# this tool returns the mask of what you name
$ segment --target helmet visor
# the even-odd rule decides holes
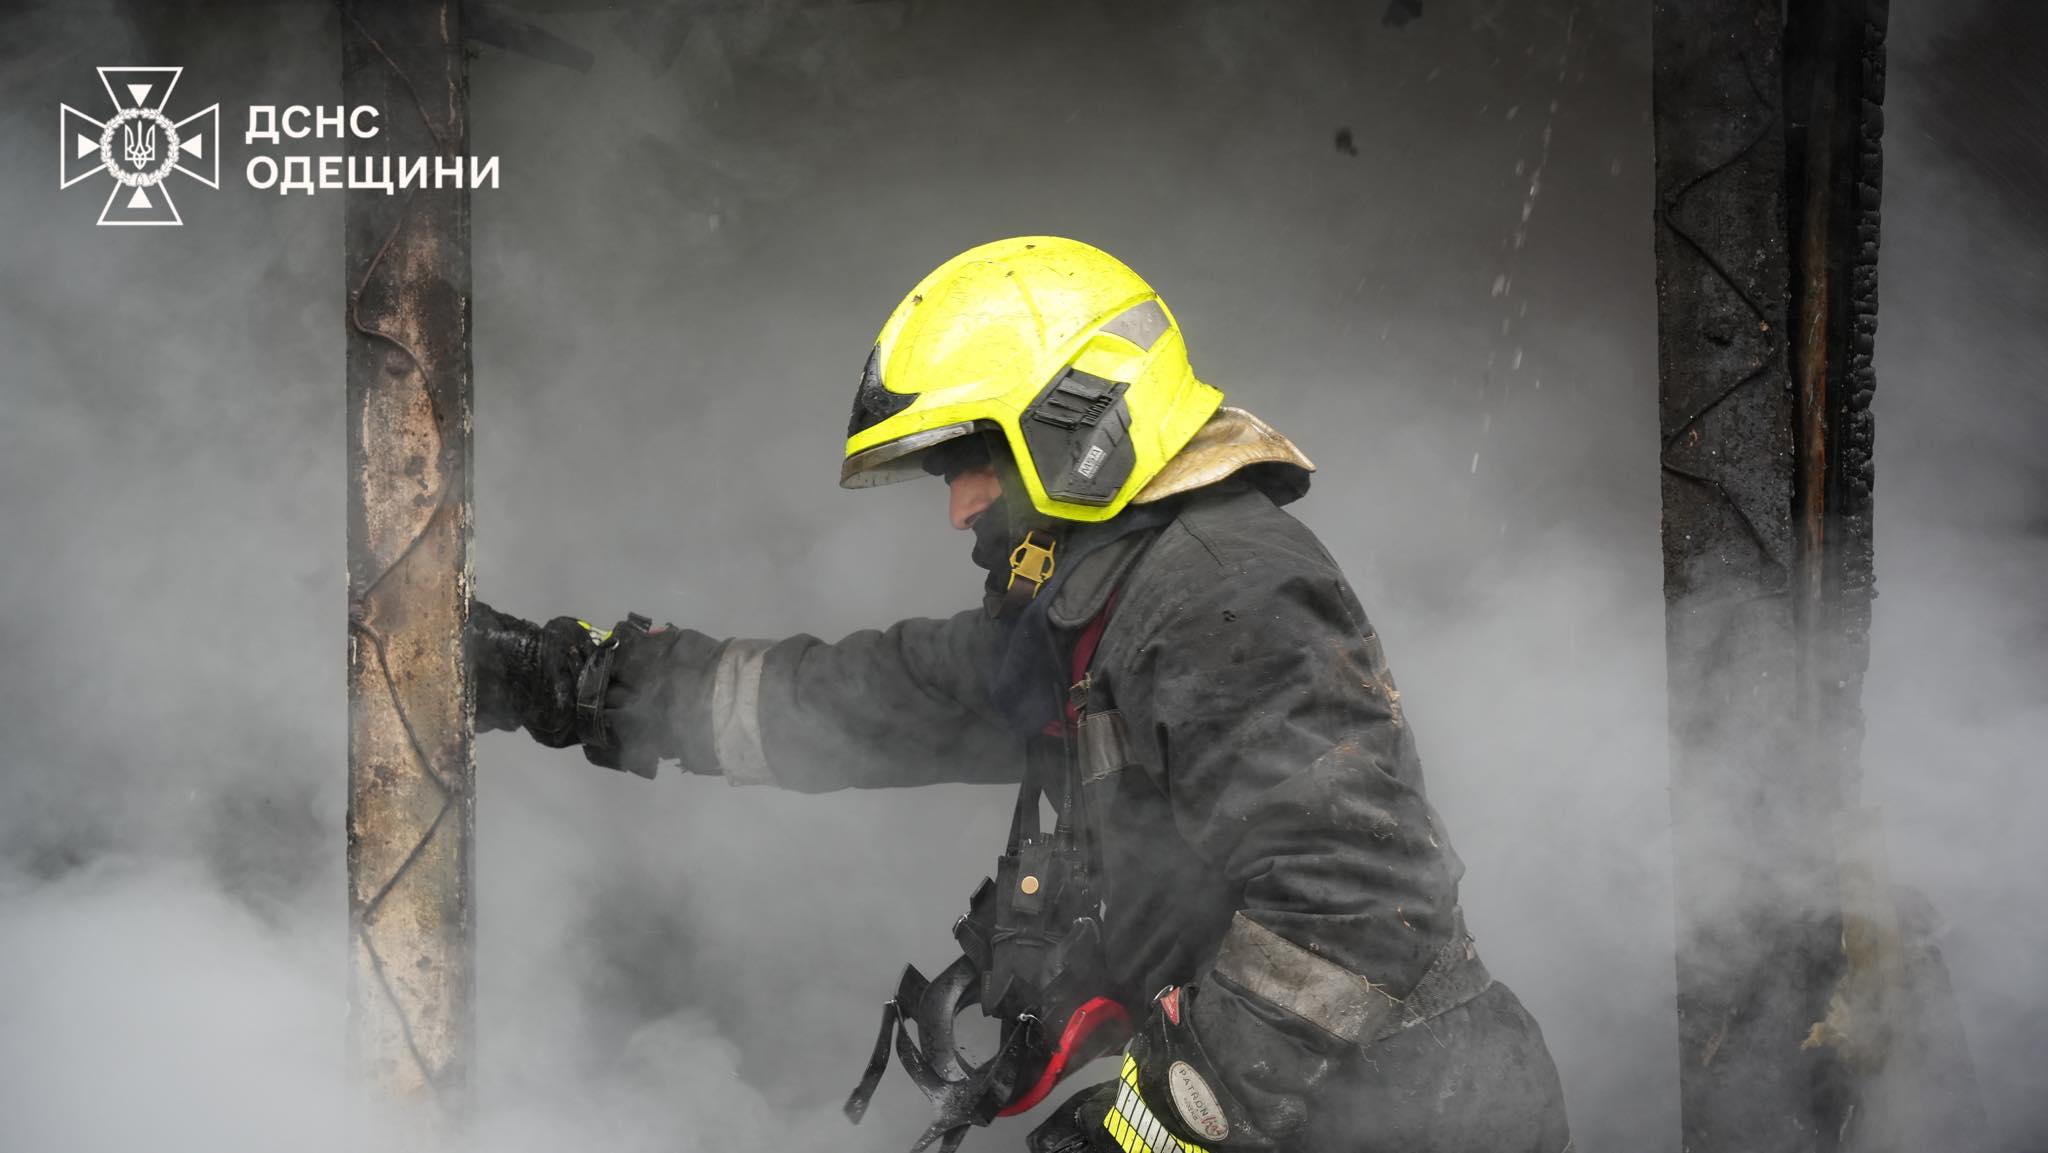
[[[842,466],[841,486],[845,488],[875,487],[927,475],[926,457],[931,449],[974,433],[977,429],[976,422],[968,421],[920,431],[848,456]]]

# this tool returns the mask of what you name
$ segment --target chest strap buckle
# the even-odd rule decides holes
[[[1055,572],[1056,562],[1054,552],[1057,541],[1047,535],[1040,544],[1040,534],[1034,530],[1026,533],[1024,540],[1016,546],[1009,558],[1011,577],[1005,592],[1013,591],[1019,579],[1031,583],[1030,596],[1034,597]]]

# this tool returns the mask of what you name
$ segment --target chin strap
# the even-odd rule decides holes
[[[1057,561],[1055,553],[1059,541],[1050,531],[1039,529],[1026,530],[1022,540],[1012,551],[1009,558],[1010,575],[1004,594],[1006,603],[1019,604],[1033,600],[1055,572]]]
[[[1027,487],[1010,453],[997,442],[990,451],[1002,490],[1000,511],[1009,537],[1016,541],[1007,555],[1008,574],[994,603],[998,612],[1016,610],[1032,601],[1053,577],[1058,563],[1057,551],[1065,525],[1042,514],[1031,503]],[[995,592],[995,580],[1004,580],[1002,572],[994,572],[989,586]]]

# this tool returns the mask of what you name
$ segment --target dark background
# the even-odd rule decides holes
[[[1296,438],[1323,468],[1300,512],[1342,560],[1386,641],[1441,809],[1469,869],[1463,896],[1490,965],[1537,1013],[1562,1066],[1580,1150],[1677,1148],[1655,413],[1647,3],[1439,2],[1402,31],[1380,27],[1378,4],[1121,3],[727,4],[700,11],[546,2],[512,7],[597,56],[587,75],[484,48],[472,65],[472,150],[501,156],[502,188],[475,195],[476,561],[483,596],[511,612],[611,619],[633,608],[723,635],[825,634],[971,604],[979,581],[933,483],[851,494],[835,488],[843,414],[874,330],[916,278],[958,249],[1005,234],[1065,232],[1122,255],[1173,303],[1201,374]],[[341,193],[283,197],[245,187],[244,108],[339,101],[335,12],[324,4],[60,4],[0,14],[0,972],[0,1147],[29,1150],[340,1149],[387,1120],[352,1111],[340,1075],[345,996]],[[1878,586],[1865,761],[1898,879],[1933,896],[1995,1129],[2007,1149],[2048,1149],[2048,928],[2043,922],[2048,606],[2048,431],[2043,6],[1898,0],[1894,7],[1878,392]],[[859,1131],[837,1117],[900,964],[945,962],[948,926],[999,847],[1008,797],[975,787],[802,798],[666,776],[649,785],[498,734],[478,741],[482,1149],[899,1148],[922,1126],[923,1100],[894,1073]],[[183,229],[95,229],[104,182],[56,189],[57,103],[100,110],[96,65],[183,64],[172,118],[222,102],[222,190],[176,185]],[[973,1148],[1018,1147],[1016,1124],[971,1138]]]

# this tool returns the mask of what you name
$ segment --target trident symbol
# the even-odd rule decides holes
[[[139,137],[135,125],[130,124],[123,127],[124,158],[132,165],[140,169],[153,164],[155,156],[156,128],[154,124],[148,125]]]

